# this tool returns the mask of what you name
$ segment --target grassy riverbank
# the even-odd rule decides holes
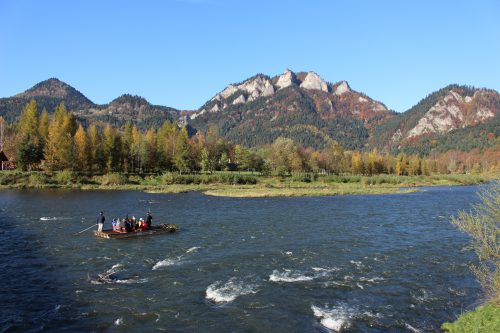
[[[493,304],[482,305],[478,307],[473,311],[467,312],[461,315],[455,322],[442,324],[442,328],[444,332],[453,333],[467,333],[471,332],[484,333],[495,333],[500,332],[500,307]]]
[[[180,175],[176,173],[167,173],[160,175],[150,175],[144,176],[120,174],[116,173],[96,176],[87,176],[67,171],[51,173],[34,172],[5,171],[0,173],[0,189],[19,188],[23,189],[34,188],[40,189],[47,188],[58,188],[92,190],[138,190],[163,193],[176,193],[192,191],[201,191],[208,195],[238,197],[313,196],[359,194],[375,194],[404,193],[414,191],[420,186],[445,186],[479,184],[499,177],[500,175],[466,175],[462,174],[452,175],[408,176],[383,175],[365,176],[350,175],[338,176],[321,176],[309,174],[298,174],[291,177],[265,176],[242,173],[233,173],[229,172],[210,174],[194,174]]]

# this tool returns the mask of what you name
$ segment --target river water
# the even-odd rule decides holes
[[[112,191],[10,190],[0,192],[0,281],[0,332],[72,331],[85,332],[400,332],[424,332],[437,330],[442,322],[452,320],[461,312],[478,304],[481,296],[479,286],[466,266],[476,259],[472,252],[464,249],[468,239],[448,222],[449,216],[477,201],[476,187],[434,187],[416,193],[397,195],[248,199],[210,197],[199,193],[173,194],[151,194],[135,191]],[[155,223],[176,223],[181,227],[179,233],[125,240],[96,239],[90,230],[77,236],[73,234],[93,224],[99,211],[104,210],[108,227],[112,218],[126,215],[144,216],[148,209],[152,211]],[[116,279],[103,283],[97,279],[98,274],[113,272]]]

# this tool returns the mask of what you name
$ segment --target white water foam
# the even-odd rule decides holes
[[[40,217],[40,220],[43,221],[50,221],[63,220],[67,220],[72,218],[70,217]]]
[[[449,287],[448,290],[451,294],[458,296],[465,296],[466,294],[465,290],[454,289],[454,288]]]
[[[366,282],[375,283],[380,282],[385,280],[384,278],[378,277],[368,278],[364,277],[361,277],[360,276],[359,281]]]
[[[361,261],[357,261],[351,260],[350,263],[354,265],[358,268],[362,267],[363,265]]]
[[[148,279],[146,278],[140,279],[136,278],[132,278],[130,279],[118,279],[114,281],[115,283],[126,284],[140,284],[148,282]]]
[[[113,283],[125,284],[146,283],[149,279],[140,279],[136,276],[129,278],[118,279],[112,275],[123,270],[124,266],[121,264],[115,264],[109,269],[104,273],[99,274],[99,279],[89,281],[93,284],[99,285],[102,284],[115,284]]]
[[[373,313],[370,311],[362,311],[356,307],[350,307],[343,303],[341,303],[334,307],[326,306],[322,307],[310,305],[315,317],[319,319],[321,324],[330,331],[341,332],[349,328],[353,320],[357,319],[364,320],[384,317],[379,313]]]
[[[165,267],[172,266],[179,263],[180,261],[179,257],[175,259],[168,259],[162,260],[158,262],[153,266],[152,270],[156,270]]]
[[[269,281],[276,282],[298,282],[311,281],[316,279],[330,276],[332,273],[340,270],[340,268],[334,267],[313,267],[310,269],[314,272],[293,271],[289,269],[285,269],[281,272],[277,270],[273,270],[272,274],[269,277]]]
[[[196,246],[188,249],[185,253],[185,254],[179,256],[173,259],[169,258],[159,261],[153,266],[152,270],[155,270],[170,266],[177,265],[181,263],[187,254],[189,254],[197,252],[197,251],[201,248]]]
[[[107,273],[112,274],[113,274],[119,271],[123,270],[123,265],[121,264],[116,264],[112,266],[111,269],[108,270]]]
[[[119,317],[121,318],[116,319],[114,323],[115,325],[119,326],[123,324],[123,318]]]
[[[405,323],[405,327],[410,331],[416,333],[421,333],[421,330],[418,329],[414,327],[407,323]]]
[[[269,281],[276,282],[296,282],[311,281],[315,278],[312,276],[308,276],[303,274],[305,273],[298,271],[294,271],[287,269],[286,269],[282,272],[277,271],[279,270],[273,270],[273,272],[269,277]]]
[[[196,246],[194,247],[192,247],[187,250],[186,253],[189,253],[197,251],[197,250],[201,248]]]
[[[312,270],[316,272],[318,272],[322,274],[326,273],[330,273],[335,272],[341,270],[340,268],[334,267],[325,267],[327,268],[321,267],[312,267]]]
[[[419,304],[429,302],[436,299],[432,294],[431,292],[424,289],[419,289],[416,293],[412,292],[412,298]]]
[[[312,305],[311,308],[315,317],[319,319],[321,324],[326,328],[335,332],[341,332],[341,330],[348,328],[350,324],[349,321],[350,314],[342,307],[330,309],[326,308],[323,308]]]
[[[323,283],[323,286],[327,288],[333,287],[338,288],[350,288],[350,285],[348,284],[343,283],[336,281],[328,281]]]
[[[228,282],[224,283],[221,281],[217,281],[207,287],[206,294],[207,299],[218,304],[225,304],[229,303],[233,301],[238,297],[243,295],[254,294],[258,292],[258,286],[253,284],[246,284],[242,281],[238,281],[235,277],[231,277]]]

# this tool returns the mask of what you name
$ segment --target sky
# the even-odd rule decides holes
[[[288,68],[294,71],[314,71],[328,82],[348,81],[352,89],[362,92],[399,112],[406,110],[430,93],[452,83],[464,84],[500,90],[500,1],[424,0],[354,0],[350,1],[326,0],[166,0],[162,1],[26,0],[0,0],[0,98],[15,95],[48,78],[56,77],[76,88],[95,103],[104,104],[125,93],[143,96],[151,103],[183,109],[196,109],[230,83],[240,82],[258,73],[276,76]]]

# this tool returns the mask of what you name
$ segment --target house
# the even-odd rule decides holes
[[[1,166],[0,170],[5,170],[10,169],[10,164],[8,159],[4,152],[1,149],[0,151],[0,160]]]

